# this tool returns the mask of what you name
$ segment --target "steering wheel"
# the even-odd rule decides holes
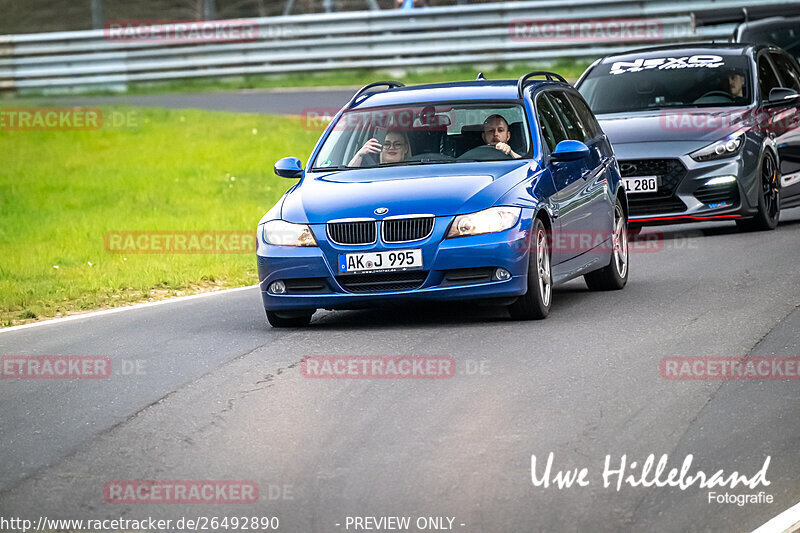
[[[727,92],[723,90],[714,90],[705,93],[695,100],[695,102],[703,99],[707,97],[717,96],[724,97],[731,101],[734,101],[736,97]]]
[[[458,157],[457,159],[474,159],[487,161],[492,160],[510,160],[514,158],[510,155],[505,153],[489,145],[482,145],[471,149]]]

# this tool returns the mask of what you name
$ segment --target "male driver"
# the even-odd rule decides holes
[[[514,152],[507,143],[510,139],[509,125],[504,117],[498,114],[494,114],[487,117],[483,124],[483,129],[482,138],[488,145],[516,159],[522,157]]]
[[[737,98],[743,98],[743,90],[745,83],[745,78],[743,74],[735,70],[731,70],[727,72],[728,92],[733,96]]]

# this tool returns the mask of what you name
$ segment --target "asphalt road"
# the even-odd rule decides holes
[[[800,389],[798,381],[675,381],[661,378],[658,362],[666,356],[800,356],[800,211],[784,211],[784,220],[776,232],[740,234],[728,223],[664,228],[663,250],[632,254],[631,279],[623,292],[591,293],[579,279],[556,289],[551,316],[542,322],[511,322],[502,309],[467,306],[317,313],[306,330],[278,330],[267,327],[257,288],[0,333],[1,355],[108,355],[112,361],[112,376],[97,380],[1,380],[0,391],[0,516],[75,518],[238,516],[278,516],[281,532],[345,532],[346,516],[424,516],[454,517],[453,529],[464,532],[583,531],[750,531],[800,500],[800,421],[796,415]],[[601,476],[607,454],[616,465],[624,454],[629,462],[666,453],[673,468],[693,453],[695,469],[755,474],[769,455],[768,488],[726,490],[731,494],[766,492],[774,497],[773,504],[709,504],[707,488],[604,487]],[[251,480],[258,484],[261,496],[256,504],[108,504],[102,487],[111,480]],[[309,379],[300,372],[300,359],[314,355],[452,355],[457,374],[448,379]],[[556,468],[588,468],[590,485],[562,489],[531,484],[531,454],[542,461],[553,451]]]
[[[172,109],[198,109],[247,113],[259,113],[301,115],[307,110],[331,109],[338,110],[352,97],[357,87],[350,88],[294,88],[286,89],[223,91],[199,93],[191,93],[102,96],[54,96],[27,100],[32,105],[77,106],[98,107],[96,106],[127,106],[162,107]]]

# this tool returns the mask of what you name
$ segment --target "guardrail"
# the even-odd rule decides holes
[[[732,23],[697,26],[696,17],[761,5],[788,11],[800,7],[800,1],[778,0],[681,0],[644,2],[639,0],[572,0],[540,0],[386,11],[372,11],[288,16],[199,23],[215,26],[235,25],[252,30],[248,38],[230,42],[172,40],[121,38],[109,29],[0,36],[0,90],[26,92],[81,90],[88,88],[125,88],[129,83],[220,76],[235,76],[357,68],[398,68],[471,63],[476,64],[540,61],[566,57],[595,57],[644,44],[693,40],[727,40],[736,25]],[[649,20],[659,25],[657,37],[613,39],[594,36],[545,38],[515,33],[515,24],[595,23],[615,19],[622,21]],[[170,24],[151,28],[173,33],[181,27]]]

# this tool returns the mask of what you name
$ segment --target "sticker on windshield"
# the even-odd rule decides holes
[[[656,69],[660,70],[694,68],[716,68],[723,65],[724,61],[721,56],[713,55],[696,55],[676,58],[669,57],[661,58],[650,58],[648,59],[640,58],[633,61],[627,61],[613,62],[609,73],[613,75],[625,73]]]

